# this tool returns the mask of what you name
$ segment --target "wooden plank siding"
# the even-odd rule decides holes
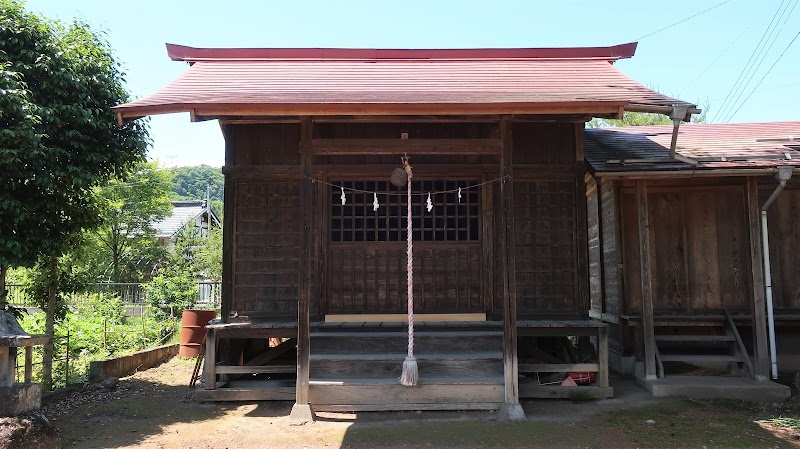
[[[299,176],[299,124],[225,125],[226,143],[233,147],[231,157],[226,160],[226,179],[232,186],[232,197],[226,203],[226,228],[232,230],[232,252],[229,301],[222,306],[239,319],[257,320],[267,318],[274,320],[295,321],[297,317],[297,304],[301,279],[300,272],[300,254],[302,235],[302,206]],[[284,167],[297,165],[298,169],[293,173],[287,170],[261,170],[265,167]]]
[[[795,311],[800,309],[800,249],[800,186],[790,184],[777,198],[767,211],[769,232],[769,254],[770,258],[773,290],[773,303],[776,311],[794,309]],[[776,186],[776,182],[771,177],[768,181],[759,185],[759,205],[763,205]]]
[[[603,293],[604,307],[603,311],[615,317],[619,316],[621,309],[621,300],[623,296],[622,283],[620,274],[621,256],[623,241],[619,238],[620,228],[618,197],[618,190],[615,182],[601,179],[598,187],[599,193],[600,222]]]
[[[404,242],[381,242],[381,245],[358,243],[332,245],[329,251],[331,270],[329,299],[327,313],[401,313],[407,310],[406,287],[406,246]],[[480,242],[436,243],[419,242],[414,244],[414,264],[416,273],[414,279],[415,313],[478,313],[486,311],[481,296],[482,262]]]
[[[299,123],[223,124],[228,153],[224,170],[230,193],[226,206],[227,243],[231,256],[227,264],[230,283],[222,309],[239,319],[296,321],[300,288],[303,209],[301,182]],[[513,122],[509,124],[513,161],[513,220],[516,291],[518,314],[533,318],[585,318],[589,308],[589,282],[586,225],[584,165],[576,160],[580,123]],[[403,242],[331,242],[330,187],[318,183],[311,191],[315,221],[310,227],[308,252],[313,256],[307,281],[312,321],[330,313],[402,313],[405,309],[405,246]],[[503,313],[503,277],[501,260],[505,254],[499,220],[503,205],[499,181],[478,188],[480,221],[477,240],[445,242],[415,241],[415,308],[421,313],[484,312],[497,320]],[[500,139],[498,123],[313,123],[312,139],[397,139],[404,132],[412,139]],[[499,176],[499,157],[488,155],[459,156],[428,154],[411,158],[418,179],[472,179],[489,182]],[[312,155],[310,173],[318,179],[379,179],[400,164],[396,155]]]
[[[649,238],[651,247],[650,260],[654,310],[664,312],[691,312],[718,311],[724,309],[747,309],[749,305],[749,238],[744,199],[743,184],[740,179],[739,185],[721,184],[690,185],[682,187],[656,181],[648,181],[648,220],[650,224]],[[636,242],[638,231],[635,193],[629,183],[623,186],[620,199],[624,260],[625,285],[628,285],[625,313],[636,315],[641,314],[641,290],[635,287],[641,284],[639,247],[629,242]],[[607,267],[606,273],[612,272],[614,267]]]

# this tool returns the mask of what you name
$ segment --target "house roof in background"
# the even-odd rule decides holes
[[[585,158],[595,173],[644,171],[744,169],[770,169],[782,166],[800,166],[800,122],[770,122],[766,123],[698,124],[682,124],[679,129],[676,153],[700,161],[699,165],[695,166],[669,159],[669,150],[673,129],[672,125],[660,126],[640,126],[585,129],[584,134],[584,148]],[[635,159],[660,159],[660,162],[636,162]]]
[[[206,211],[206,200],[190,200],[188,201],[172,201],[173,210],[171,215],[153,224],[153,228],[155,229],[157,238],[171,238],[182,228],[188,223],[195,219]],[[219,224],[219,220],[213,212],[214,211],[209,209],[214,220]]]
[[[190,112],[195,118],[252,115],[338,115],[491,114],[511,113],[524,114],[565,114],[614,115],[627,105],[666,107],[689,104],[658,93],[636,82],[611,65],[616,60],[633,56],[637,43],[611,47],[502,49],[383,50],[377,49],[241,49],[195,48],[173,45],[166,46],[171,59],[190,62],[190,67],[174,81],[152,95],[115,107],[121,119],[161,113]]]

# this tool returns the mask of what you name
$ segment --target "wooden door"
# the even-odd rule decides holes
[[[398,188],[384,181],[360,181],[332,180],[331,183],[351,189],[345,191],[346,203],[341,205],[341,189],[332,186],[325,205],[330,212],[327,236],[327,297],[323,307],[324,314],[376,314],[403,313],[407,310],[406,201],[405,188]],[[478,183],[478,179],[416,180],[412,185],[414,255],[413,259],[415,310],[420,313],[477,313],[486,311],[482,294],[482,259],[480,221],[479,188],[467,188]],[[432,192],[431,199],[434,207],[429,213],[426,209],[427,192]],[[376,191],[380,205],[377,211],[373,210],[374,195]],[[463,189],[459,200],[458,187]]]

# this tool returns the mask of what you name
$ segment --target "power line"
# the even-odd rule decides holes
[[[697,13],[672,24],[662,28],[653,32],[638,38],[634,41],[640,41],[643,39],[653,35],[687,21],[693,18],[703,14],[729,2],[733,0],[726,0],[712,7]]]
[[[704,74],[723,56],[728,52],[749,29],[750,28],[746,28],[734,41],[717,56],[714,60],[683,88],[678,92],[677,97],[681,96],[683,92],[695,82]]]
[[[795,0],[794,4],[788,14],[785,14],[789,7],[788,3],[781,16],[778,20],[779,21],[785,17],[779,28],[775,27],[770,34],[767,39],[770,40],[769,45],[761,54],[758,61],[741,87],[741,92],[733,99],[729,105],[729,109],[733,109],[744,94],[754,77],[758,71],[774,45],[788,20],[791,16],[799,0]],[[732,118],[732,114],[722,120],[726,122]]]
[[[779,56],[778,58],[764,75],[759,81],[755,87],[745,99],[733,113],[728,119],[729,122],[738,112],[741,108],[749,99],[764,80],[778,63],[785,54],[800,35],[800,32],[798,32],[789,44]]]
[[[748,73],[757,54],[763,49],[762,45],[765,41],[766,37],[773,27],[773,24],[777,25],[776,20],[786,1],[787,0],[782,0],[775,12],[767,27],[762,34],[761,38],[754,49],[736,80],[726,96],[717,115],[722,118],[724,112],[728,110],[730,106],[730,102],[738,93],[741,86],[740,84]]]

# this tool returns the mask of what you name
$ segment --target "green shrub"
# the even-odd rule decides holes
[[[176,337],[180,323],[176,320],[165,319],[147,314],[141,317],[126,317],[119,296],[108,294],[90,294],[78,301],[74,301],[63,321],[56,325],[53,373],[54,387],[60,387],[66,384],[87,380],[90,362],[130,353],[167,343]],[[26,314],[20,324],[28,333],[44,333],[44,313]],[[35,349],[34,362],[42,361],[41,346]],[[40,380],[40,365],[35,365],[34,370],[34,380]]]
[[[183,271],[166,267],[158,273],[146,287],[146,298],[150,311],[157,317],[162,319],[180,317],[183,310],[193,308],[197,301],[199,294],[198,286],[193,276]]]

